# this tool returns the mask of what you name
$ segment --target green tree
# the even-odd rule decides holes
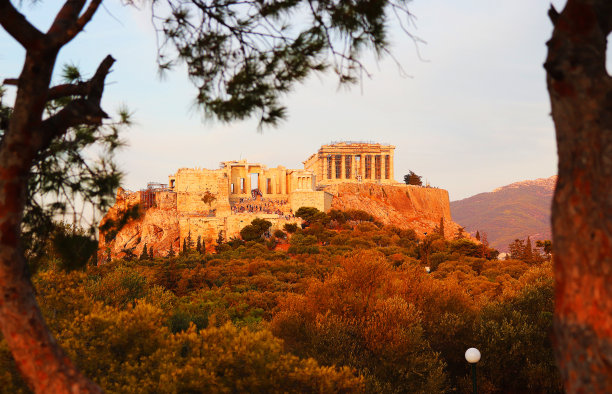
[[[322,212],[317,209],[318,208],[310,207],[301,207],[295,212],[295,216],[301,218],[305,221],[309,223],[313,221],[316,216]]]
[[[546,260],[550,260],[552,255],[552,241],[548,240],[540,240],[536,241],[536,247],[541,249],[541,252]]]
[[[184,238],[183,243],[183,245],[181,253],[183,255],[187,255],[189,250],[188,247],[188,243],[187,238]]]
[[[525,241],[517,238],[512,243],[508,245],[509,254],[511,259],[523,260],[523,259],[525,255]]]
[[[412,171],[408,171],[410,172],[404,176],[404,180],[405,184],[409,185],[413,185],[422,186],[422,176],[418,176],[417,174]]]
[[[170,258],[175,256],[175,253],[173,249],[173,244],[171,243],[166,257],[169,257]]]
[[[523,261],[527,262],[528,263],[533,263],[534,259],[532,244],[529,236],[528,236],[526,241],[525,246]]]
[[[189,230],[187,237],[184,238],[183,243],[183,247],[181,253],[183,255],[187,255],[193,248],[193,242],[191,236],[191,231]]]
[[[459,227],[456,234],[455,233],[455,237],[453,238],[457,239],[455,240],[465,238],[465,228],[463,227]]]
[[[149,255],[147,249],[147,244],[145,243],[143,250],[140,256],[140,260],[147,260],[149,259]]]
[[[198,235],[196,247],[196,251],[201,254],[203,254],[203,249],[201,237],[202,236]]]
[[[298,228],[297,224],[293,223],[286,223],[283,228],[287,233],[291,234],[295,233],[298,229]]]
[[[272,225],[272,222],[262,219],[257,218],[252,221],[250,225],[245,226],[240,232],[241,237],[245,241],[261,241],[265,233],[269,230]]]
[[[211,192],[207,190],[204,194],[201,200],[211,208],[212,204],[216,199],[215,195],[211,193]]]
[[[50,242],[45,249],[53,258],[57,259],[60,268],[66,271],[79,270],[85,269],[88,263],[95,264],[95,259],[98,243],[92,238],[90,233],[83,228],[79,228],[75,225],[69,225],[60,223],[55,225],[55,228],[51,234]]]
[[[22,243],[31,271],[35,272],[39,264],[46,256],[47,241],[64,225],[54,222],[60,218],[63,223],[71,223],[76,228],[85,230],[80,232],[79,239],[84,243],[76,248],[97,242],[95,236],[99,212],[108,208],[114,201],[114,192],[122,176],[112,161],[115,150],[123,145],[118,136],[123,127],[130,125],[130,113],[124,108],[119,111],[119,119],[101,125],[79,126],[71,128],[60,138],[55,138],[44,153],[39,156],[30,170],[31,176],[27,188],[27,195],[21,229]],[[64,65],[61,71],[60,86],[85,83],[78,68],[71,65]],[[12,109],[3,104],[4,87],[0,86],[0,130],[0,143],[8,126]],[[56,115],[71,101],[68,97],[58,97],[46,102],[45,111],[48,115]],[[92,147],[103,153],[96,158],[82,153]],[[89,218],[82,214],[85,210],[93,212],[93,217]],[[86,260],[94,253],[89,249]]]
[[[475,236],[476,240],[480,241],[481,239],[481,237],[479,232],[478,229]]]

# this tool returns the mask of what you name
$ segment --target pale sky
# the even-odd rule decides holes
[[[398,31],[392,38],[394,54],[410,77],[404,77],[390,58],[377,63],[366,59],[372,77],[349,89],[339,89],[333,75],[312,77],[287,96],[288,119],[278,127],[258,132],[256,121],[239,122],[228,125],[202,120],[201,112],[193,106],[196,91],[180,68],[160,80],[156,68],[156,41],[146,12],[123,6],[117,1],[106,1],[86,30],[61,51],[57,69],[66,62],[76,63],[85,75],[90,75],[108,53],[117,59],[103,96],[102,107],[111,114],[123,103],[134,111],[135,125],[123,135],[129,145],[116,158],[125,174],[124,187],[135,191],[144,187],[148,181],[167,182],[167,176],[182,167],[218,168],[220,161],[244,159],[274,167],[302,168],[302,161],[324,144],[339,140],[365,140],[395,144],[395,177],[399,182],[410,169],[420,175],[432,185],[448,190],[451,200],[461,199],[517,181],[556,175],[557,158],[554,131],[542,65],[546,56],[546,47],[552,28],[547,16],[550,1],[532,0],[414,0],[409,7],[417,20],[412,32],[427,43],[418,46]],[[0,29],[0,79],[18,77],[25,53],[12,38]],[[42,30],[49,26],[61,2],[51,0],[35,7],[24,1],[22,11]],[[552,1],[560,11],[565,1]]]

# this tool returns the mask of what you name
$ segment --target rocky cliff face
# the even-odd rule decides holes
[[[421,187],[401,184],[391,185],[345,183],[326,187],[325,190],[333,195],[332,208],[341,210],[356,209],[366,211],[384,223],[402,228],[413,228],[420,237],[426,232],[430,232],[440,223],[440,219],[444,217],[445,237],[453,237],[457,232],[460,226],[452,221],[450,209],[448,192],[442,189]]]
[[[131,253],[138,257],[142,252],[146,243],[148,249],[153,248],[155,256],[166,256],[171,246],[176,253],[179,249],[179,222],[175,202],[164,201],[159,208],[150,208],[145,211],[139,208],[140,198],[139,193],[129,193],[120,188],[117,193],[117,199],[115,204],[104,217],[100,223],[100,231],[98,253],[98,261],[106,261],[110,258],[121,258]],[[106,226],[107,230],[103,231]]]
[[[236,233],[258,215],[252,214],[231,215],[224,218],[193,218],[182,215],[177,211],[176,193],[161,193],[156,196],[156,207],[143,210],[140,206],[140,195],[119,189],[116,203],[102,220],[100,224],[100,237],[98,253],[98,261],[102,262],[114,258],[120,258],[130,254],[140,256],[146,243],[148,250],[153,248],[155,256],[165,256],[171,247],[176,252],[180,251],[181,228],[190,225],[190,229],[196,233],[198,229],[196,220],[205,220],[207,225],[218,219],[223,222],[229,235]],[[343,210],[354,209],[366,211],[383,223],[403,228],[413,228],[420,237],[431,232],[444,218],[445,237],[450,238],[456,234],[459,226],[452,221],[447,190],[404,185],[385,185],[345,183],[326,187],[325,191],[333,195],[332,208]],[[219,229],[215,227],[206,238],[207,242],[215,239]],[[266,215],[258,216],[268,219]]]

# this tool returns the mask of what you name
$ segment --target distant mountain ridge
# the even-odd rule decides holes
[[[548,178],[540,178],[533,180],[528,180],[516,182],[508,185],[497,188],[492,191],[493,193],[507,189],[517,188],[529,186],[537,186],[545,188],[552,191],[556,185],[557,179],[557,174]]]
[[[507,246],[515,239],[530,236],[533,241],[541,239],[551,239],[550,210],[554,189],[557,179],[557,175],[546,178],[542,178],[517,182],[497,188],[491,192],[478,194],[468,198],[451,202],[450,204],[453,221],[465,227],[466,231],[473,234],[478,230],[487,233],[489,244],[501,251],[507,251]]]

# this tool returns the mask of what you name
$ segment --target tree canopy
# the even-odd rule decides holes
[[[422,186],[422,176],[418,176],[417,174],[412,171],[408,171],[410,172],[404,176],[404,183],[408,185],[411,185]]]

